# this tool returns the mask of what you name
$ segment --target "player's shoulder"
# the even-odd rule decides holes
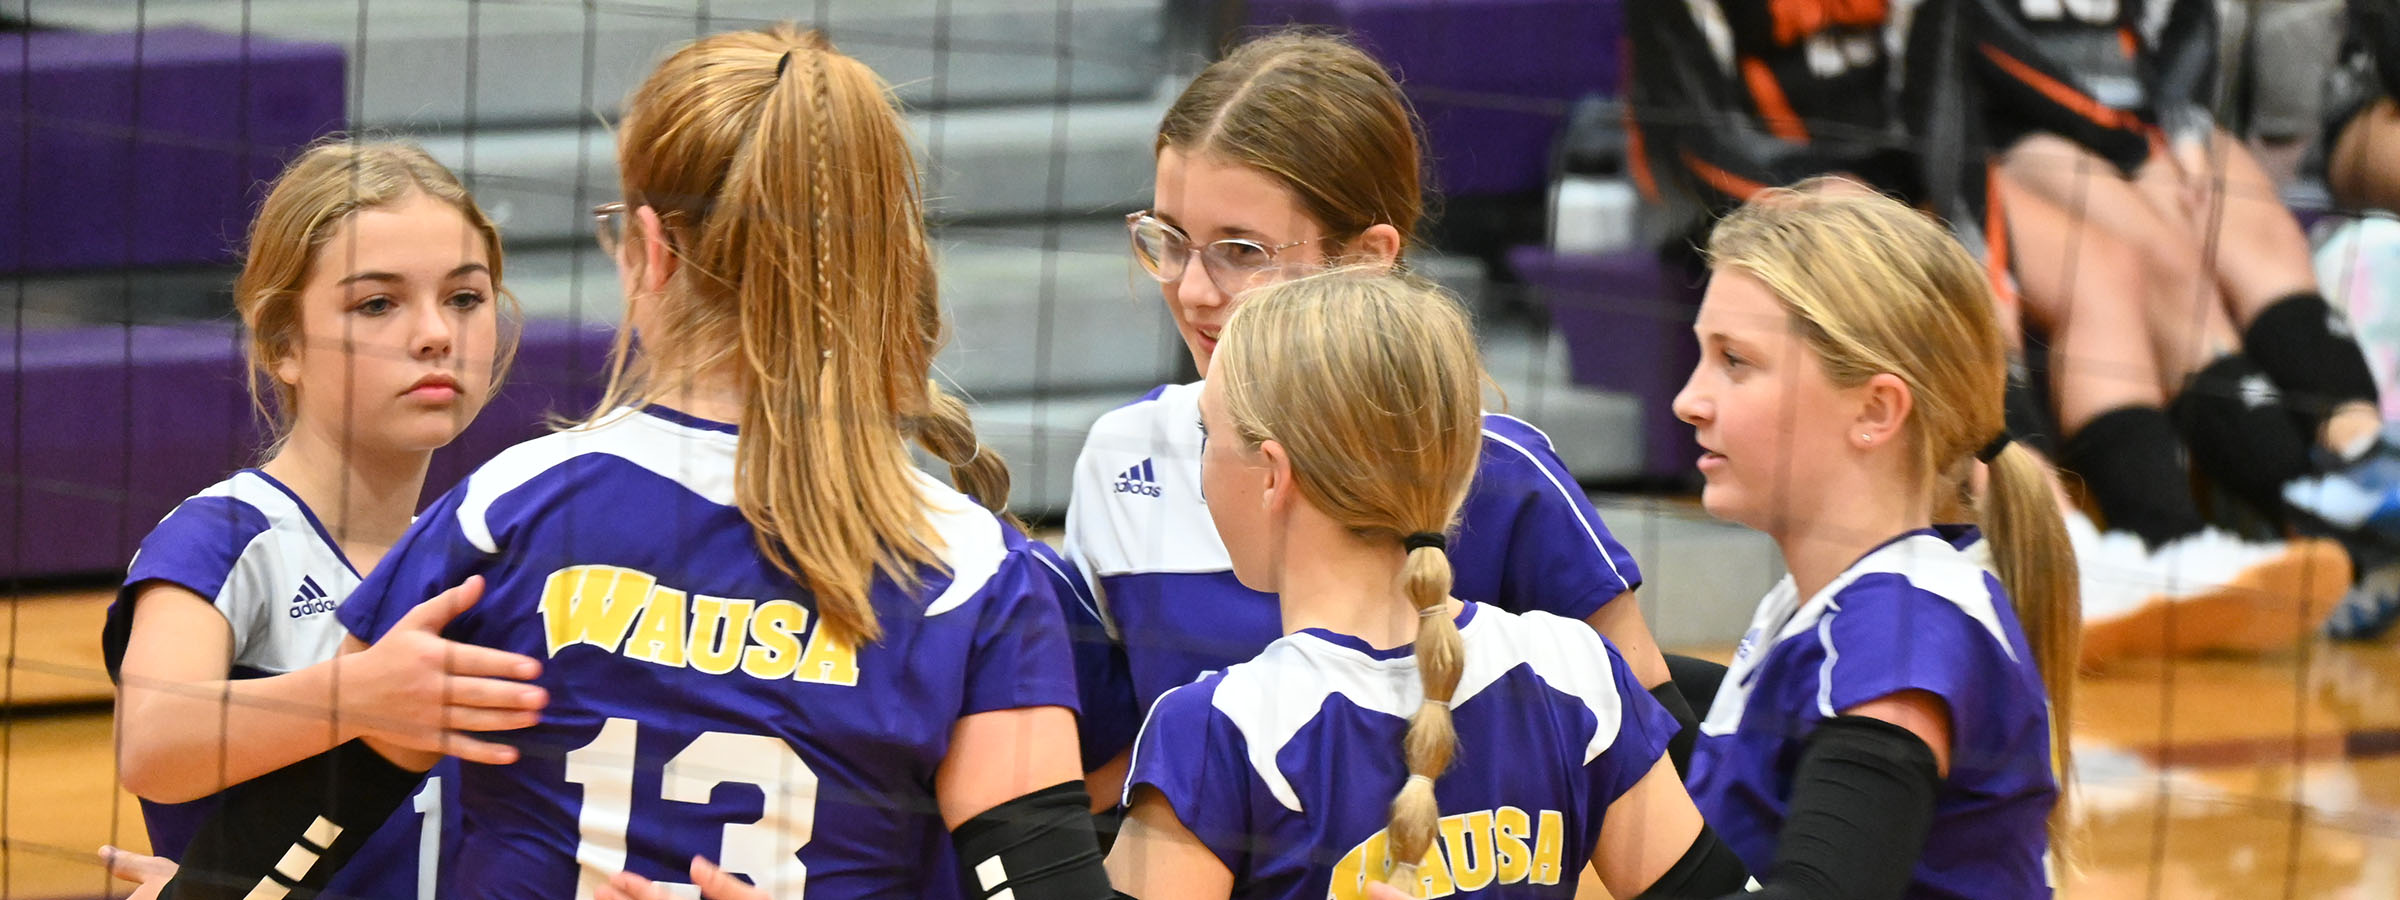
[[[1942,526],[1905,535],[1869,552],[1845,572],[1832,591],[1837,604],[1845,605],[1862,600],[1928,595],[1962,607],[1991,606],[1994,584],[1978,531],[1970,526]]]
[[[535,496],[526,488],[539,486],[557,494],[606,492],[620,489],[619,478],[645,478],[672,482],[711,502],[730,507],[735,498],[734,456],[738,439],[733,426],[690,417],[654,406],[644,409],[622,408],[598,415],[591,420],[519,443],[499,452],[454,488],[457,524],[470,541],[486,552],[497,552],[492,536],[495,513],[516,498]],[[602,459],[623,465],[595,466],[584,464]]]
[[[182,501],[162,519],[143,542],[144,552],[153,552],[169,545],[182,546],[203,545],[221,550],[230,556],[272,532],[291,530],[303,533],[316,530],[310,513],[295,493],[263,472],[245,468]]]
[[[921,502],[936,559],[949,576],[934,595],[925,598],[924,614],[928,619],[966,608],[975,603],[1012,599],[994,596],[994,588],[1014,589],[1047,585],[1053,591],[1073,577],[1056,554],[1040,542],[1033,540],[967,495],[919,470],[910,473]]]
[[[1531,423],[1503,413],[1485,412],[1481,424],[1483,447],[1481,468],[1488,472],[1495,469],[1532,473],[1550,468],[1557,458],[1555,445],[1546,433]]]
[[[1625,663],[1610,644],[1585,622],[1538,611],[1512,612],[1484,604],[1470,604],[1472,617],[1460,625],[1465,654],[1454,706],[1478,698],[1515,672],[1546,689],[1551,702],[1567,709],[1580,706],[1592,714],[1593,732],[1585,740],[1584,762],[1595,757],[1613,742],[1624,713]],[[1492,694],[1518,703],[1529,696],[1521,685]]]
[[[1608,698],[1617,695],[1617,669],[1624,664],[1613,647],[1587,623],[1542,611],[1514,612],[1484,603],[1469,603],[1471,615],[1459,628],[1466,651],[1466,665],[1462,668],[1461,697],[1488,686],[1511,670],[1522,669],[1557,691],[1577,697]]]
[[[1979,533],[1972,526],[1940,526],[1900,537],[1867,554],[1828,587],[1822,600],[1825,614],[1913,617],[1953,610],[1971,620],[2003,647],[2010,645],[2001,609],[2008,602],[1996,578],[1988,568]]]
[[[1097,440],[1160,436],[1169,433],[1165,430],[1178,424],[1196,429],[1199,395],[1204,382],[1194,382],[1186,384],[1162,384],[1151,389],[1136,399],[1105,413],[1096,420],[1087,441],[1087,446]]]

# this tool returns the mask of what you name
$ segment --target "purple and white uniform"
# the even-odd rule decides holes
[[[1158,790],[1183,824],[1234,874],[1233,898],[1353,899],[1389,871],[1389,805],[1407,777],[1401,749],[1409,718],[1423,703],[1420,675],[1410,645],[1379,651],[1350,636],[1306,628],[1274,641],[1254,658],[1167,692],[1150,712],[1132,757],[1127,799],[1143,788]],[[1609,806],[1660,763],[1676,723],[1639,685],[1607,642],[1582,622],[1537,612],[1518,615],[1470,601],[1457,616],[1466,660],[1451,705],[1458,742],[1456,762],[1434,786],[1441,816],[1435,843],[1418,870],[1428,897],[1572,898]]]
[[[655,407],[614,412],[594,425],[538,438],[505,451],[432,506],[339,613],[354,635],[377,638],[418,602],[477,573],[487,578],[483,600],[452,623],[448,637],[543,658],[550,703],[539,726],[500,736],[524,752],[513,766],[462,765],[465,842],[445,872],[447,896],[462,898],[583,898],[616,869],[679,882],[692,856],[708,856],[779,897],[946,897],[959,892],[955,857],[932,790],[959,718],[992,710],[1076,705],[1074,671],[1049,572],[1023,536],[948,486],[915,475],[942,568],[923,567],[912,586],[879,576],[870,592],[883,637],[864,647],[849,646],[820,627],[813,597],[759,554],[753,530],[734,504],[737,428]]]
[[[244,679],[286,674],[334,658],[345,634],[335,614],[360,583],[359,575],[313,513],[294,492],[261,470],[245,469],[183,501],[145,537],[110,608],[103,634],[104,657],[112,678],[118,675],[129,640],[137,594],[151,582],[175,584],[211,602],[227,621],[232,635],[230,678]],[[446,760],[327,885],[326,896],[385,900],[432,900],[444,844],[455,845],[459,833],[456,763]],[[221,802],[219,794],[173,805],[142,800],[144,819],[154,854],[177,861]]]
[[[1687,782],[1704,817],[1753,872],[1768,871],[1787,812],[1793,768],[1815,726],[1845,709],[1902,691],[1926,691],[1944,700],[1951,718],[1950,770],[1938,793],[1932,825],[1906,897],[1915,898],[2049,898],[2047,818],[2057,800],[2046,692],[2009,599],[1987,565],[1976,528],[1944,526],[1900,536],[1869,553],[1804,603],[1789,576],[1763,598],[1701,729]]]
[[[1064,553],[1092,587],[1088,597],[1069,598],[1068,619],[1116,636],[1116,646],[1079,640],[1076,646],[1086,702],[1082,733],[1087,761],[1108,759],[1126,746],[1140,717],[1165,691],[1254,656],[1282,633],[1276,599],[1239,584],[1200,493],[1199,397],[1204,383],[1162,386],[1096,422],[1076,463]],[[1478,471],[1448,550],[1457,579],[1453,595],[1515,612],[1542,611],[1581,621],[1642,582],[1631,554],[1615,540],[1541,431],[1506,415],[1485,414]]]

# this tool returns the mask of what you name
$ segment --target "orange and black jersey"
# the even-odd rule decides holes
[[[1663,193],[1686,194],[1712,210],[1730,209],[1761,188],[1823,174],[1846,173],[1889,191],[1914,196],[1916,163],[1900,134],[1891,107],[1891,68],[1886,39],[1888,9],[1885,0],[1630,0],[1627,7],[1627,53],[1632,69],[1627,95],[1637,177],[1655,199]]]
[[[1924,0],[1916,13],[1957,27],[1961,52],[1981,86],[1996,151],[2029,132],[2052,132],[2077,142],[2130,173],[2150,155],[2153,136],[2162,128],[2179,136],[2195,135],[2211,125],[2206,113],[2216,87],[2217,26],[2213,0]],[[1921,61],[1910,58],[1907,67],[1915,73]]]

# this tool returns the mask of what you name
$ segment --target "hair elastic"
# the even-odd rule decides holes
[[[776,80],[780,80],[784,74],[790,62],[795,51],[787,50],[780,58],[775,71]]]
[[[1401,541],[1404,547],[1411,552],[1421,548],[1446,549],[1446,538],[1443,534],[1435,532],[1416,532],[1404,536]]]
[[[1409,782],[1423,781],[1429,788],[1434,784],[1434,778],[1425,775],[1412,773],[1407,777]]]
[[[2014,440],[2010,433],[2004,429],[1976,453],[1976,457],[1979,461],[1988,464],[1994,461],[2006,448]]]

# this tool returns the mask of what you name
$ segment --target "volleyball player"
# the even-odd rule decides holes
[[[1323,36],[1279,33],[1243,44],[1202,72],[1167,110],[1157,138],[1154,207],[1128,217],[1135,256],[1154,278],[1200,375],[1207,377],[1221,330],[1244,290],[1335,263],[1400,264],[1413,238],[1422,203],[1416,122],[1399,88],[1377,62],[1346,42]],[[1255,655],[1280,633],[1274,597],[1242,586],[1208,518],[1199,480],[1201,383],[1164,385],[1097,421],[1077,461],[1064,550],[1091,585],[1092,605],[1069,610],[1117,638],[1116,645],[1077,644],[1087,672],[1120,665],[1130,686],[1115,699],[1086,693],[1084,753],[1096,800],[1114,796],[1140,714],[1169,689]],[[1504,414],[1483,416],[1478,471],[1450,557],[1459,562],[1458,596],[1513,611],[1543,610],[1590,623],[1616,644],[1641,682],[1689,720],[1631,593],[1642,579],[1631,555],[1614,539],[1541,430]]]
[[[502,288],[502,251],[496,229],[452,174],[413,144],[334,138],[305,149],[275,181],[251,227],[234,301],[246,331],[252,391],[276,427],[267,458],[182,502],[144,540],[109,611],[103,641],[109,671],[120,683],[116,709],[120,779],[141,800],[153,852],[179,860],[193,844],[229,837],[203,825],[229,790],[364,737],[499,764],[515,759],[514,749],[468,736],[531,724],[544,699],[542,689],[509,680],[533,678],[540,664],[523,655],[449,643],[437,634],[458,607],[436,602],[402,623],[392,641],[334,663],[343,634],[334,613],[406,530],[422,491],[430,455],[463,430],[496,387],[515,343],[513,302]],[[457,839],[456,776],[446,768],[416,788],[413,803],[380,822],[332,890],[362,896],[416,897],[442,843]]]
[[[2047,383],[2011,377],[2009,409],[2020,439],[2076,469],[2110,527],[2104,533],[2072,505],[2063,506],[2085,575],[2089,662],[2163,653],[2281,648],[2313,630],[2347,585],[2348,559],[2330,540],[2248,541],[2209,526],[2189,488],[2178,422],[2224,405],[2213,398],[2179,396],[2162,387],[2146,309],[2154,286],[2135,248],[1991,166],[1976,123],[1962,112],[1974,88],[1928,62],[1927,40],[1941,30],[1929,20],[1890,16],[1882,7],[1640,0],[1628,8],[1631,112],[1637,176],[1649,194],[1679,210],[1680,235],[1702,236],[1708,223],[1768,187],[1823,173],[1856,178],[1944,215],[1963,243],[1982,252],[2013,351],[2031,328],[2047,339]],[[1905,91],[1891,89],[1894,45],[1911,48],[1916,65]],[[2247,413],[2285,432],[2279,406]]]
[[[1839,861],[1807,868],[1838,897],[2047,897],[2066,745],[2078,632],[2075,563],[2040,461],[2003,431],[2004,349],[1982,269],[1938,223],[1892,200],[1852,190],[1769,190],[1715,228],[1706,252],[1714,275],[1696,325],[1703,357],[1675,402],[1678,415],[1698,428],[1706,509],[1774,537],[1791,574],[1762,600],[1703,726],[1689,783],[1701,812],[1752,869],[1781,875],[1798,860]],[[1989,467],[1989,483],[1972,509],[1964,506],[1967,476],[1979,460]]]
[[[1006,469],[928,376],[942,329],[913,158],[885,82],[815,34],[788,25],[705,37],[674,50],[627,100],[617,148],[624,202],[604,207],[601,237],[619,266],[628,306],[604,400],[588,422],[507,450],[432,505],[339,614],[358,639],[383,642],[432,586],[479,578],[489,598],[450,624],[453,637],[542,657],[551,703],[539,725],[513,732],[514,764],[465,766],[460,794],[468,830],[443,885],[452,897],[590,897],[619,871],[666,878],[705,854],[776,896],[1085,896],[1106,891],[1075,756],[1074,677],[1057,603],[1026,539],[992,512],[1007,496]],[[905,448],[911,436],[950,465],[965,494],[917,472]],[[421,769],[425,756],[393,751],[394,762]],[[296,826],[277,839],[308,843]]]
[[[1168,691],[1151,710],[1132,758],[1127,823],[1108,860],[1115,889],[1138,899],[1360,897],[1372,882],[1423,887],[1415,896],[1570,897],[1587,863],[1616,896],[1632,897],[1658,886],[1680,896],[1735,890],[1747,877],[1704,826],[1663,753],[1678,725],[1649,697],[1605,639],[1570,619],[1452,599],[1447,537],[1479,470],[1482,369],[1465,312],[1443,293],[1396,276],[1343,269],[1255,290],[1229,319],[1199,398],[1204,435],[1199,473],[1210,515],[1242,585],[1276,596],[1282,635],[1254,658]]]

